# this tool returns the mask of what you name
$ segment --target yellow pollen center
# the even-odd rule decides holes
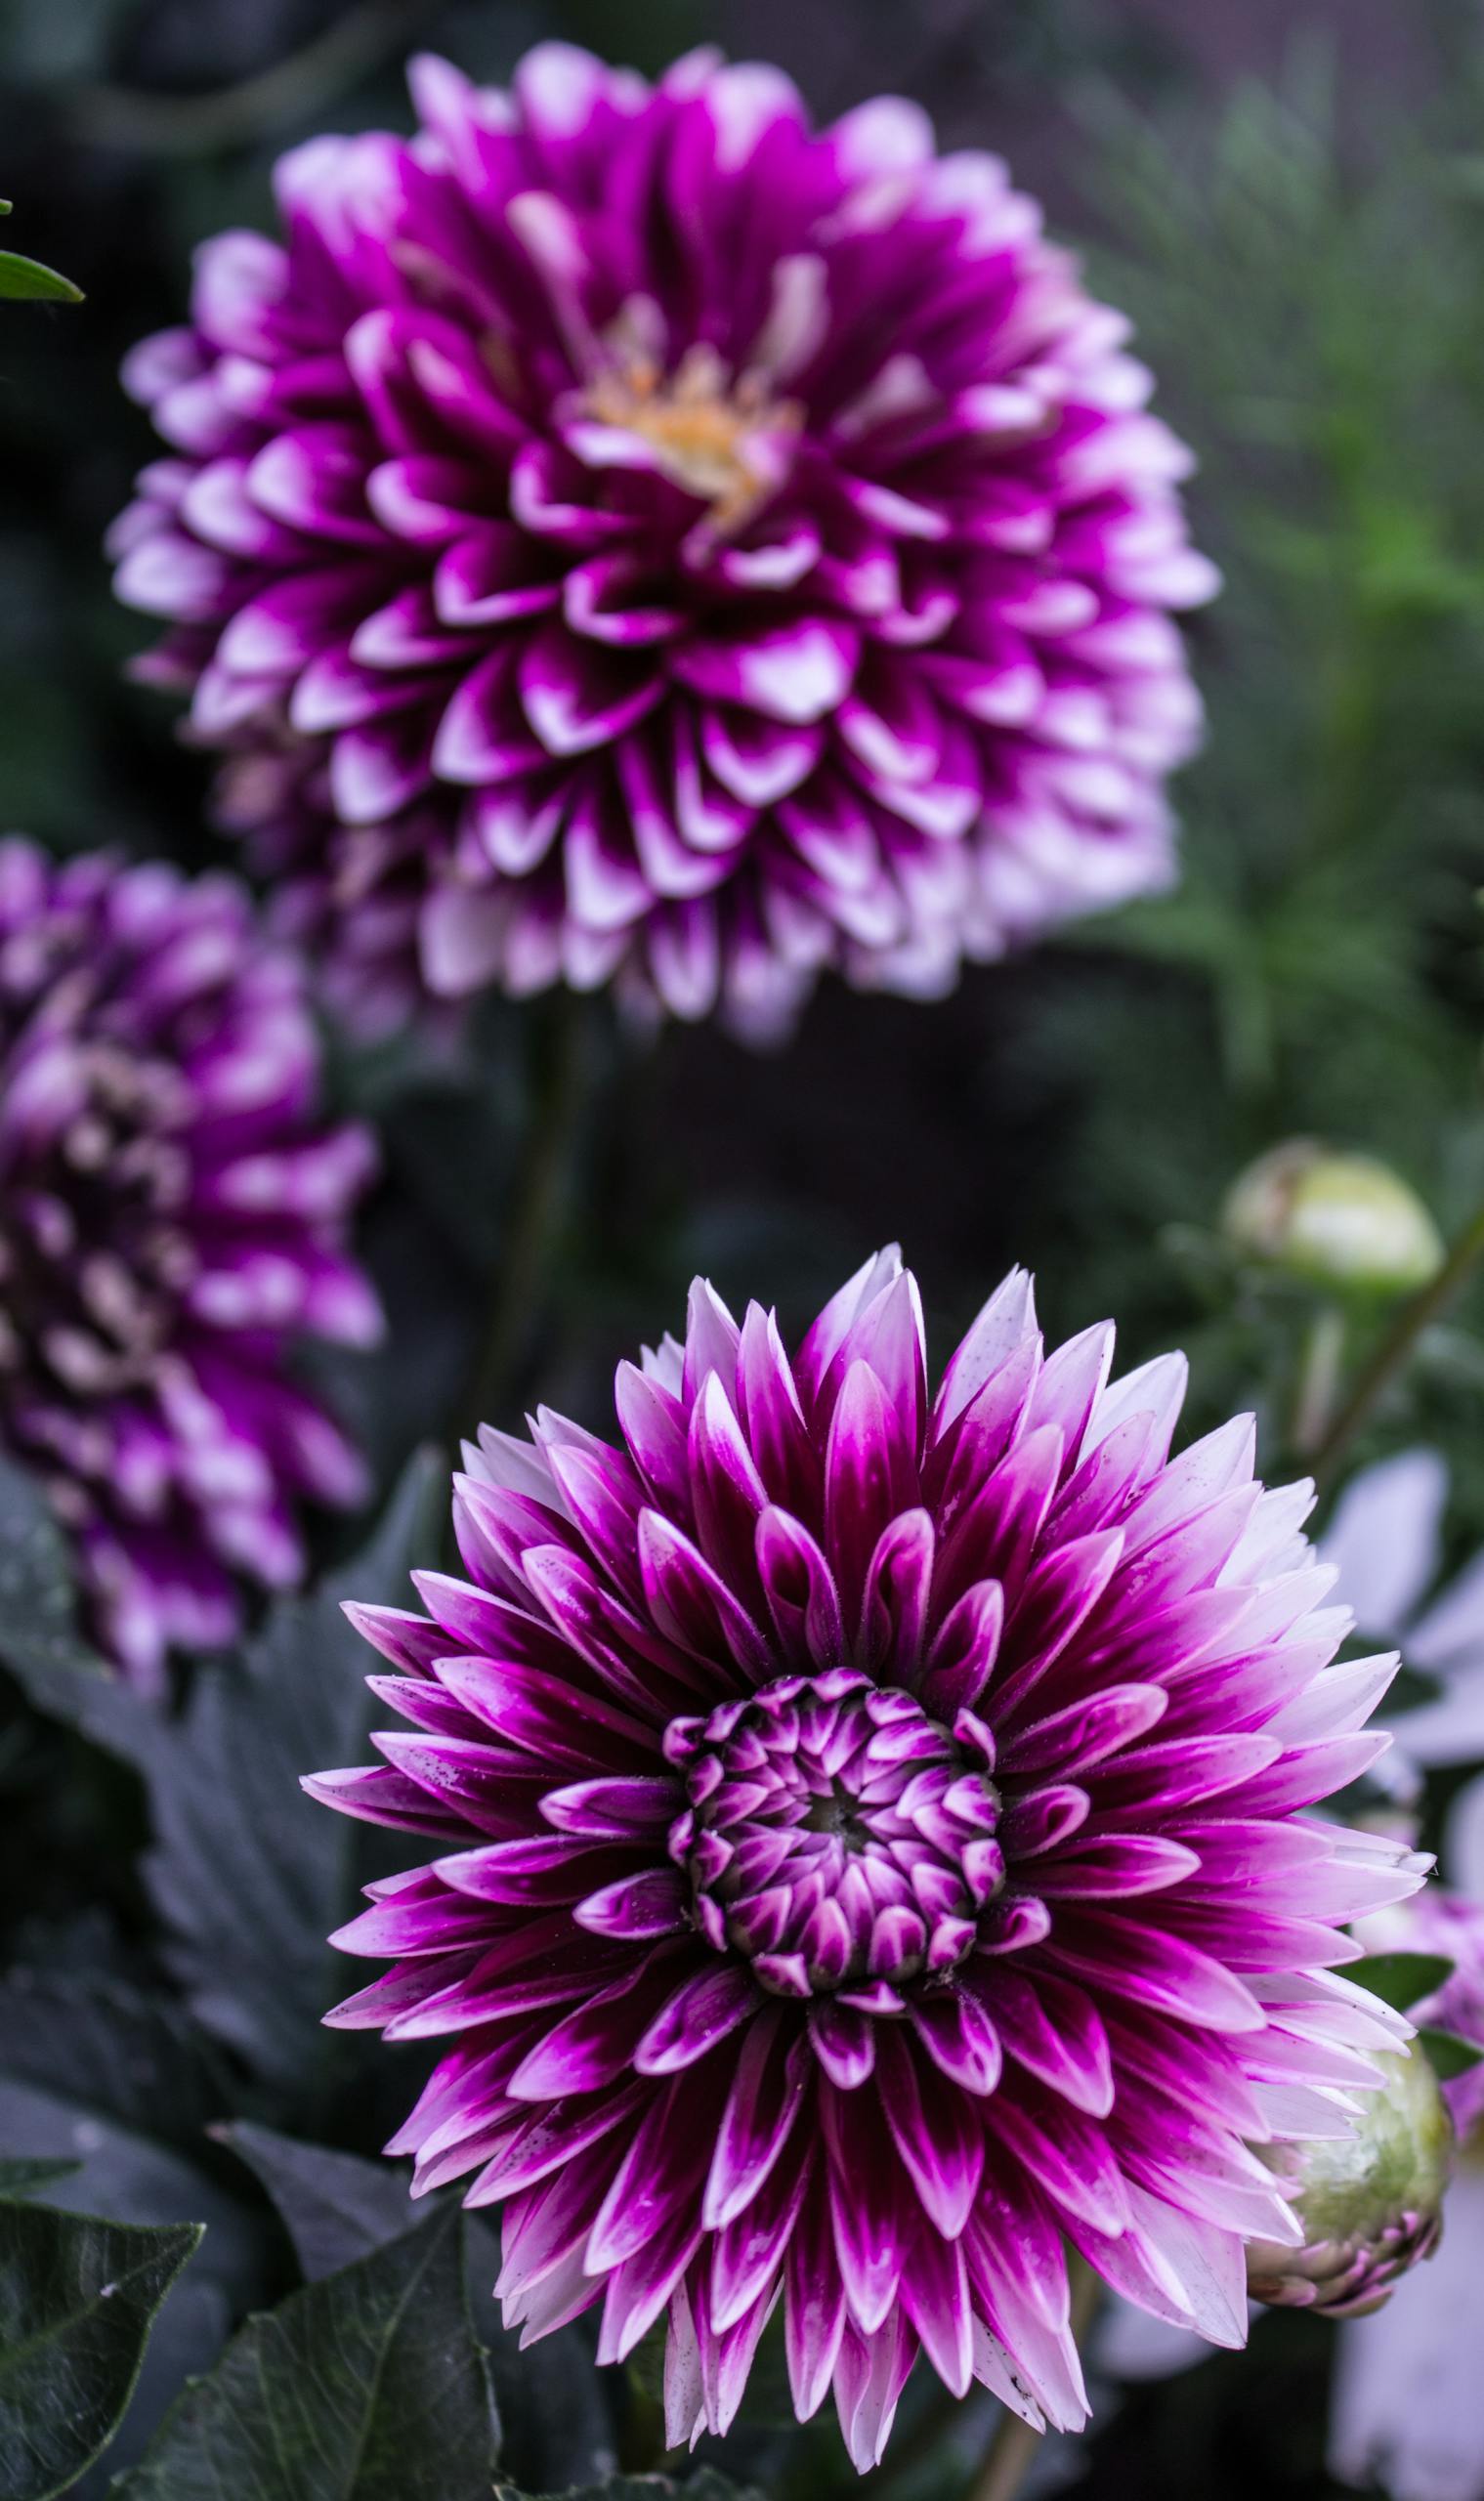
[[[746,373],[735,382],[715,350],[699,344],[688,350],[671,377],[666,377],[650,359],[638,355],[601,373],[585,394],[586,412],[601,423],[638,435],[655,448],[661,471],[688,491],[708,501],[712,521],[721,530],[737,530],[777,485],[776,462],[769,462],[763,438],[799,432],[803,413],[797,403],[770,400],[762,377]]]

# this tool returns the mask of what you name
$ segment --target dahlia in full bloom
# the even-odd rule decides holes
[[[376,1298],[345,1248],[350,1213],[374,1162],[364,1131],[317,1123],[318,1045],[295,965],[261,942],[248,897],[234,881],[92,856],[59,865],[14,838],[0,844],[0,1441],[40,1477],[76,1546],[100,1638],[133,1678],[156,1686],[171,1645],[211,1646],[229,1639],[238,1624],[237,1577],[282,1587],[301,1572],[297,1501],[348,1503],[362,1491],[359,1459],[325,1413],[286,1374],[289,1342],[300,1334],[361,1345],[380,1330]]]
[[[1171,853],[1164,782],[1192,747],[1200,714],[1170,613],[1208,596],[1216,576],[1187,543],[1177,488],[1188,455],[1145,406],[1151,379],[993,156],[940,155],[916,106],[880,98],[818,133],[781,72],[693,54],[654,85],[563,44],[542,44],[519,64],[510,92],[477,89],[438,59],[411,64],[417,135],[316,139],[277,168],[281,239],[229,232],[199,252],[189,325],[144,342],[125,370],[168,445],[116,529],[119,596],[173,625],[154,671],[191,692],[191,736],[232,753],[222,802],[365,1011],[384,1013],[412,963],[434,994],[617,982],[650,1008],[776,1030],[828,963],[857,983],[927,996],[1015,940],[1165,880]]]
[[[1246,1419],[1167,1459],[1185,1367],[1168,1356],[1108,1386],[1113,1331],[1099,1327],[1045,1355],[1022,1272],[995,1293],[931,1393],[916,1287],[890,1252],[851,1279],[789,1355],[773,1315],[750,1305],[740,1327],[706,1284],[694,1288],[686,1336],[618,1369],[615,1442],[541,1410],[525,1438],[485,1429],[455,1489],[463,1577],[416,1576],[426,1611],[352,1610],[397,1672],[372,1685],[409,1726],[377,1739],[384,1762],[310,1780],[326,1803],[435,1841],[431,1864],[381,1884],[337,1943],[393,1965],[329,2019],[449,2046],[391,2150],[415,2154],[418,2190],[473,2174],[469,2203],[504,2205],[504,2314],[533,2339],[602,2303],[600,2355],[620,2358],[666,2313],[669,2439],[727,2429],[777,2304],[800,2418],[832,2392],[855,2463],[878,2458],[918,2351],[956,2393],[977,2377],[1036,2424],[1079,2425],[1086,2403],[1069,2324],[1067,2244],[1143,2308],[1230,2345],[1246,2337],[1245,2240],[1301,2236],[1256,2141],[1344,2135],[1406,2024],[1336,1971],[1357,1952],[1341,1923],[1416,1888],[1422,1864],[1392,1839],[1335,1828],[1300,1811],[1364,1770],[1387,1741],[1363,1726],[1394,1662],[1331,1663],[1347,1624],[1300,1532],[1309,1489],[1262,1492]]]

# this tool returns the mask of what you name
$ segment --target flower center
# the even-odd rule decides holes
[[[771,400],[760,376],[745,373],[736,379],[714,349],[698,343],[686,351],[673,374],[666,377],[651,358],[636,352],[601,372],[583,397],[586,413],[602,424],[641,436],[654,449],[661,473],[710,506],[710,517],[719,530],[735,531],[779,486],[803,416],[797,403]]]
[[[190,1282],[194,1259],[177,1219],[191,1187],[191,1167],[177,1135],[186,1091],[177,1070],[67,1026],[61,989],[51,1003],[48,1028],[24,1038],[5,1073],[6,1111],[0,1142],[0,1381],[14,1398],[84,1400],[112,1396],[149,1381],[172,1332],[180,1293]]]
[[[973,1946],[980,1912],[1003,1882],[1003,1858],[994,1837],[1000,1806],[986,1764],[901,1689],[879,1688],[843,1667],[821,1676],[784,1678],[702,1718],[677,1719],[665,1734],[665,1755],[683,1773],[689,1804],[668,1837],[671,1856],[690,1874],[697,1923],[714,1948],[745,1955],[765,1987],[797,1998],[844,1990],[861,1994],[952,1970]]]

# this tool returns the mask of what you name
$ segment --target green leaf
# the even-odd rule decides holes
[[[1441,2027],[1422,2026],[1418,2033],[1418,2042],[1429,2060],[1440,2082],[1451,2082],[1479,2064],[1484,2057],[1484,2048]]]
[[[76,2172],[80,2166],[74,2161],[62,2157],[0,2158],[0,2199],[7,2202],[28,2198],[40,2187]]]
[[[1434,1993],[1449,1978],[1455,1967],[1451,1957],[1421,1953],[1394,1952],[1368,1956],[1345,1967],[1345,1977],[1380,1998],[1386,2004],[1403,2013]]]
[[[6,251],[0,253],[0,299],[77,303],[84,300],[82,290],[57,271],[23,256]]]
[[[313,2282],[404,2234],[415,2212],[409,2201],[407,2173],[403,2167],[306,2143],[253,2123],[240,2122],[216,2128],[211,2133],[236,2152],[261,2181],[285,2224],[306,2279]]]
[[[410,1464],[370,1545],[340,1573],[308,1595],[277,1604],[241,1662],[199,1673],[184,1718],[155,1742],[146,1768],[156,1842],[144,1869],[150,1896],[170,1934],[165,1956],[203,2028],[239,2055],[256,2075],[294,2095],[317,2066],[345,2054],[341,2038],[321,2030],[321,2016],[344,1989],[344,1964],[325,1940],[354,1907],[361,1840],[357,1826],[309,1800],[299,1785],[305,1772],[358,1762],[366,1755],[373,1704],[364,1684],[372,1654],[342,1614],[342,1599],[403,1600],[410,1565],[433,1546],[423,1512],[442,1469],[427,1453]]]
[[[100,1976],[21,1968],[0,1977],[0,2072],[141,2134],[195,2151],[204,2127],[231,2106],[232,2096],[215,2058],[181,2009],[171,2001]]]
[[[409,2235],[291,2296],[274,2311],[248,2319],[214,2371],[181,2395],[138,2468],[114,2488],[118,2501],[488,2501],[497,2456],[498,2425],[484,2357],[472,2332],[462,2282],[460,2214],[451,2208]]]
[[[130,2400],[155,2312],[202,2235],[197,2225],[127,2226],[20,2203],[0,2206],[0,2486],[9,2501],[48,2501],[70,2486],[109,2442]]]
[[[109,1752],[142,1765],[148,1758],[151,1733],[159,1730],[158,1713],[145,1709],[79,1632],[75,1582],[66,1542],[34,1479],[9,1460],[0,1460],[0,1657],[37,1710],[65,1722]]]
[[[35,1487],[23,1472],[0,1462],[0,1656],[35,1706],[134,1765],[148,1784],[155,1843],[144,1869],[152,1900],[171,1936],[166,1956],[201,2025],[267,2081],[292,2091],[331,2049],[319,2019],[339,1992],[342,1965],[324,1940],[353,1908],[359,1846],[356,1829],[301,1794],[301,1774],[363,1759],[372,1713],[364,1679],[373,1660],[341,1612],[342,1599],[401,1600],[413,1560],[434,1542],[423,1516],[442,1465],[427,1452],[410,1462],[375,1534],[360,1555],[310,1594],[278,1602],[241,1659],[202,1667],[182,1718],[171,1724],[137,1700],[79,1635],[67,1549]]]
[[[498,2240],[487,2218],[465,2215],[466,2273],[476,2335],[487,2352],[501,2421],[506,2463],[526,2485],[581,2479],[605,2453],[612,2454],[614,2436],[602,2386],[578,2328],[569,2326],[522,2353],[515,2333],[504,2330],[490,2291],[501,2268]],[[264,2183],[290,2235],[302,2269],[311,2282],[406,2233],[411,2214],[406,2167],[304,2143],[258,2125],[238,2122],[210,2132],[247,2163]]]
[[[111,2098],[136,2109],[132,2125],[110,2115],[102,2078],[95,2080],[87,2099],[65,2100],[44,2087],[0,2077],[0,2144],[66,2173],[47,2194],[48,2202],[81,2215],[105,2215],[123,2225],[206,2224],[206,2237],[191,2264],[173,2284],[151,2329],[139,2382],[108,2451],[107,2468],[117,2474],[136,2462],[186,2378],[213,2367],[234,2323],[282,2289],[282,2253],[266,2215],[201,2166],[203,2157],[237,2186],[226,2163],[199,2138],[191,2149],[162,2140],[180,2121],[170,2102],[169,2069],[155,2067],[148,2034],[132,2039],[126,2029],[115,2042],[114,2062],[124,2088]],[[156,2136],[148,2135],[139,2112],[151,2072],[157,2077]],[[100,2501],[102,2470],[86,2479],[87,2501]],[[64,2064],[65,2031],[48,2035]],[[74,2089],[87,2080],[85,2067],[66,2069]],[[84,2026],[83,2045],[91,2057],[90,2039],[106,2040]],[[137,2052],[144,2061],[138,2080],[128,2074]],[[0,2039],[10,2017],[0,2014]]]

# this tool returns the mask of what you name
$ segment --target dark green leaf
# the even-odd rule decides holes
[[[83,300],[82,291],[60,273],[30,259],[7,251],[0,253],[0,299],[77,303]]]
[[[415,2213],[409,2202],[407,2172],[403,2168],[297,2141],[244,2121],[212,2132],[234,2150],[259,2178],[282,2218],[307,2280],[314,2282],[406,2232]]]
[[[1345,1976],[1400,2012],[1406,2012],[1440,1988],[1456,1968],[1450,1957],[1422,1953],[1395,1952],[1368,1956],[1345,1967]]]
[[[66,1544],[33,1479],[11,1462],[0,1459],[0,1657],[38,1710],[64,1721],[107,1750],[141,1765],[148,1758],[150,1737],[158,1730],[158,1714],[145,1709],[79,1632],[75,1584]]]
[[[124,2224],[206,2223],[206,2236],[195,2258],[172,2287],[153,2324],[137,2388],[104,2463],[89,2472],[78,2491],[89,2501],[101,2501],[103,2479],[136,2463],[186,2378],[212,2368],[237,2320],[281,2289],[282,2257],[266,2216],[227,2190],[201,2164],[202,2154],[232,2178],[233,2168],[199,2141],[193,2159],[185,2151],[109,2118],[96,2098],[91,2107],[63,2100],[39,2088],[0,2077],[0,2142],[65,2171],[48,2194],[48,2202],[79,2215],[103,2214]],[[174,2115],[163,2102],[158,2116],[161,2133],[171,2126]]]
[[[497,2237],[487,2219],[465,2216],[466,2270],[475,2333],[488,2351],[509,2466],[527,2483],[579,2480],[613,2445],[613,2429],[600,2377],[580,2327],[567,2327],[523,2353],[516,2334],[504,2330],[491,2291],[501,2266]],[[412,2215],[406,2168],[298,2141],[261,2126],[237,2122],[212,2131],[258,2174],[282,2218],[307,2279],[314,2281],[405,2232]]]
[[[9,2201],[29,2198],[39,2188],[75,2172],[79,2166],[75,2161],[62,2157],[0,2158],[0,2200]]]
[[[518,2330],[505,2331],[491,2291],[499,2272],[499,2246],[489,2225],[474,2216],[467,2218],[468,2267],[477,2330],[488,2344],[489,2363],[501,2419],[503,2463],[525,2491],[583,2485],[616,2451],[607,2374],[595,2368],[592,2339],[586,2321],[575,2322],[521,2351]]]
[[[439,1468],[427,1454],[411,1462],[370,1545],[311,1594],[277,1603],[240,1660],[206,1665],[197,1674],[186,1714],[173,1724],[141,1704],[78,1635],[67,1548],[30,1478],[0,1462],[0,1654],[34,1705],[137,1766],[148,1786],[155,1844],[145,1865],[148,1886],[170,1935],[168,1958],[202,2026],[268,2082],[293,2094],[334,2052],[319,2020],[338,1993],[343,1968],[325,1940],[353,1907],[359,1844],[355,1827],[303,1797],[302,1773],[362,1759],[372,1711],[364,1680],[372,1658],[340,1611],[343,1598],[403,1599],[416,1554],[433,1547],[422,1516]]]
[[[331,2047],[320,2018],[342,1990],[343,1965],[325,1941],[354,1906],[358,1828],[309,1800],[299,1786],[304,1772],[355,1762],[365,1755],[372,1705],[364,1684],[371,1654],[341,1613],[343,1597],[400,1601],[423,1540],[423,1507],[437,1471],[427,1457],[411,1463],[371,1545],[342,1572],[309,1595],[278,1604],[241,1662],[201,1672],[182,1721],[157,1733],[145,1767],[156,1839],[145,1870],[149,1890],[170,1936],[166,1955],[201,2024],[264,2078],[292,2096]]]
[[[230,2093],[213,2056],[182,2010],[165,1998],[93,1975],[75,1976],[21,1968],[0,1979],[0,2072],[154,2139],[195,2148],[205,2126],[230,2106]]]
[[[154,2313],[201,2236],[198,2225],[126,2226],[15,2202],[0,2207],[0,2486],[9,2501],[47,2501],[72,2484],[110,2440],[132,2395]]]
[[[462,2277],[460,2217],[451,2209],[401,2240],[291,2296],[275,2310],[247,2320],[212,2375],[184,2392],[139,2467],[116,2488],[118,2501],[488,2501],[498,2446],[497,2423],[484,2357],[471,2329]]]
[[[1484,2049],[1445,2029],[1425,2025],[1419,2030],[1418,2042],[1428,2058],[1440,2082],[1450,2082],[1478,2065],[1484,2057]]]

